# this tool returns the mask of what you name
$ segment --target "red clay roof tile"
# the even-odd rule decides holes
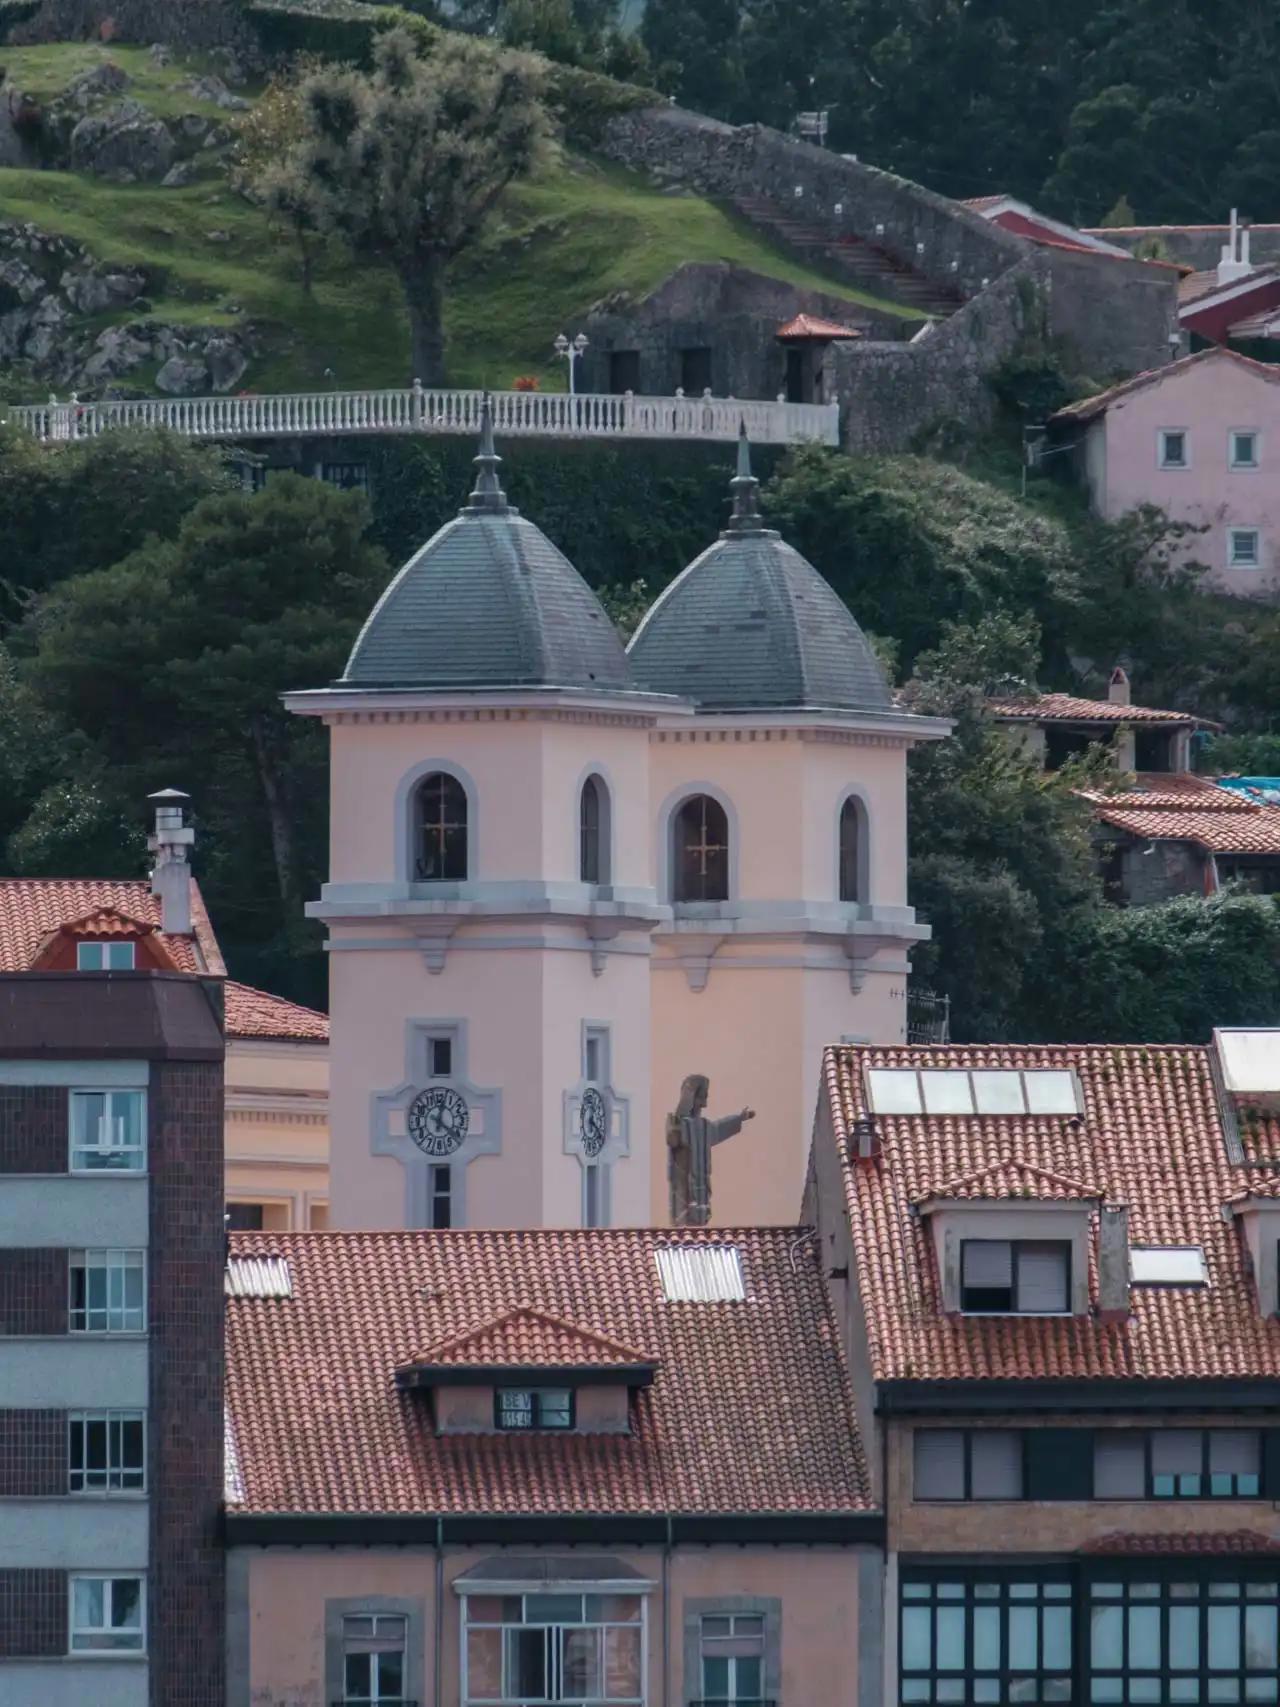
[[[1011,1156],[1005,1156],[965,1176],[938,1184],[919,1187],[910,1200],[917,1205],[929,1200],[1000,1200],[1014,1198],[1034,1198],[1040,1200],[1058,1200],[1097,1201],[1105,1194],[1098,1187],[1080,1182],[1028,1164]]]
[[[292,1297],[226,1300],[227,1395],[247,1511],[488,1513],[851,1512],[871,1509],[869,1485],[836,1325],[817,1253],[796,1227],[706,1233],[639,1229],[269,1234],[231,1234],[232,1256],[272,1254],[288,1259]],[[521,1307],[580,1325],[621,1344],[651,1346],[658,1365],[656,1380],[633,1397],[631,1434],[435,1435],[425,1396],[396,1389],[395,1371],[418,1347],[444,1344],[476,1323]],[[657,1242],[736,1244],[747,1282],[743,1303],[667,1304],[653,1255]]]
[[[287,1000],[229,980],[225,987],[226,1030],[229,1037],[248,1039],[276,1039],[313,1042],[328,1042],[329,1022],[326,1015]]]
[[[149,925],[159,934],[162,909],[147,880],[41,879],[0,879],[0,971],[26,971],[49,935],[96,912],[110,911]],[[180,936],[159,935],[178,970],[224,975],[226,970],[199,888],[192,880],[192,934]]]
[[[1087,1554],[1158,1556],[1264,1554],[1280,1552],[1280,1539],[1255,1530],[1239,1529],[1227,1531],[1188,1531],[1177,1533],[1144,1534],[1132,1532],[1112,1532],[1086,1542],[1078,1551]]]
[[[1192,365],[1220,359],[1236,363],[1254,372],[1259,379],[1280,383],[1280,372],[1271,364],[1259,362],[1220,345],[1215,345],[1155,369],[1148,370],[1088,398],[1066,405],[1050,416],[1050,422],[1087,422],[1102,414],[1115,403],[1134,392],[1175,377]]]
[[[650,1356],[563,1318],[526,1307],[513,1308],[424,1349],[409,1360],[416,1365],[480,1368],[487,1367],[600,1367],[623,1368],[653,1361]]]
[[[806,340],[835,341],[861,338],[863,334],[858,329],[820,317],[801,313],[780,327],[775,335],[778,340]]]
[[[1182,809],[1150,806],[1144,801],[1139,807],[1136,796],[1121,796],[1119,805],[1096,805],[1095,812],[1101,822],[1141,839],[1189,841],[1213,853],[1261,854],[1280,853],[1280,807],[1246,805],[1246,812],[1225,811],[1212,804],[1207,809],[1185,803]]]
[[[1280,1318],[1261,1316],[1236,1225],[1222,1209],[1243,1184],[1280,1177],[1279,1170],[1245,1170],[1230,1163],[1207,1047],[1194,1046],[996,1045],[845,1047],[826,1051],[824,1074],[834,1135],[844,1157],[845,1194],[872,1374],[877,1381],[1042,1378],[1271,1379],[1280,1374]],[[1118,1324],[1088,1316],[969,1317],[943,1313],[927,1227],[911,1206],[931,1182],[971,1176],[1008,1158],[1064,1178],[1096,1181],[1108,1202],[1127,1204],[1132,1245],[1201,1245],[1206,1256],[1208,1286],[1132,1289],[1130,1318]],[[1074,1069],[1081,1087],[1084,1115],[875,1115],[880,1154],[873,1161],[848,1160],[850,1123],[868,1113],[864,1068]],[[1096,1272],[1089,1285],[1096,1303]]]
[[[1059,721],[1122,723],[1157,723],[1192,725],[1202,721],[1187,713],[1118,703],[1107,700],[1093,700],[1056,692],[1039,694],[990,698],[987,702],[988,709],[997,720],[1044,722]]]

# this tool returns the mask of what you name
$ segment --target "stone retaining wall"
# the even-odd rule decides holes
[[[9,39],[14,45],[102,38],[148,44],[161,41],[182,52],[227,48],[251,60],[261,56],[256,38],[230,0],[45,0],[31,20],[14,28]]]

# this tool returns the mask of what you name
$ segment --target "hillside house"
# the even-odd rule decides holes
[[[1255,597],[1273,591],[1280,580],[1280,496],[1273,476],[1280,447],[1280,370],[1216,345],[1063,408],[1049,419],[1050,443],[1071,449],[1075,466],[1097,514],[1113,519],[1148,504],[1195,530],[1178,547],[1183,562],[1205,565],[1205,589]]]

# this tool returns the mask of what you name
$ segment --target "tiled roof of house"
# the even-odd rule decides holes
[[[1241,793],[1220,786],[1212,779],[1188,772],[1148,773],[1134,773],[1132,785],[1105,792],[1100,789],[1082,789],[1078,791],[1082,797],[1099,806],[1129,809],[1154,810],[1236,812],[1253,810],[1256,803]]]
[[[1171,840],[1192,842],[1212,853],[1249,855],[1280,853],[1280,808],[1247,804],[1244,812],[1223,809],[1216,804],[1204,806],[1187,803],[1179,807],[1158,806],[1128,794],[1095,805],[1096,815],[1103,824],[1148,841]]]
[[[555,1315],[523,1306],[507,1311],[425,1348],[411,1359],[414,1364],[472,1368],[493,1367],[621,1367],[653,1361],[648,1355]]]
[[[230,980],[224,988],[227,1036],[246,1039],[328,1042],[330,1022],[325,1014],[282,998]]]
[[[854,339],[862,337],[862,332],[856,328],[817,316],[801,313],[780,327],[775,335],[780,340],[794,340],[811,339],[829,341]]]
[[[988,711],[999,720],[1039,722],[1054,721],[1125,723],[1161,723],[1173,725],[1193,725],[1200,721],[1191,714],[1102,700],[1094,700],[1056,692],[1019,696],[997,697],[987,700]]]
[[[145,935],[169,957],[175,970],[224,976],[227,970],[203,899],[194,878],[191,884],[193,932],[177,936],[161,931],[161,904],[146,879],[0,879],[0,972],[28,971],[59,933],[76,938]],[[227,1034],[232,1038],[289,1039],[323,1042],[329,1038],[326,1015],[231,980],[225,987]]]
[[[799,1228],[704,1232],[641,1229],[231,1234],[232,1258],[268,1254],[286,1259],[291,1273],[291,1297],[226,1299],[227,1394],[246,1511],[353,1513],[856,1512],[870,1509],[869,1485],[837,1330],[818,1254]],[[394,1373],[423,1346],[440,1345],[478,1322],[517,1308],[536,1310],[620,1342],[650,1348],[658,1365],[655,1381],[633,1395],[630,1434],[524,1433],[435,1435],[425,1395],[397,1389]],[[730,1243],[739,1249],[747,1297],[732,1303],[668,1303],[654,1257],[657,1247]]]
[[[1223,346],[1216,345],[1154,369],[1148,370],[1090,397],[1065,406],[1050,416],[1050,422],[1087,422],[1102,414],[1110,407],[1132,393],[1175,377],[1193,365],[1214,360],[1223,360],[1240,364],[1256,374],[1258,378],[1274,382],[1280,381],[1280,371],[1273,365],[1255,361]]]
[[[873,1377],[878,1380],[1109,1378],[1274,1378],[1280,1374],[1280,1318],[1262,1318],[1244,1259],[1238,1229],[1222,1208],[1246,1180],[1272,1177],[1230,1165],[1207,1048],[1092,1045],[831,1048],[825,1057],[825,1080],[834,1131],[843,1155],[846,1196]],[[968,1316],[944,1314],[928,1227],[912,1205],[932,1181],[966,1177],[1007,1158],[1066,1179],[1097,1182],[1108,1203],[1128,1205],[1131,1245],[1201,1245],[1210,1277],[1207,1287],[1133,1287],[1129,1320],[1116,1323],[1089,1316]],[[868,1113],[863,1068],[1074,1069],[1083,1097],[1083,1115],[874,1115],[880,1154],[870,1162],[847,1159],[851,1122]],[[1097,1298],[1096,1260],[1091,1263],[1090,1297]]]
[[[1144,1534],[1131,1532],[1112,1532],[1088,1541],[1078,1550],[1082,1553],[1100,1555],[1158,1556],[1263,1554],[1280,1552],[1280,1539],[1255,1530],[1237,1529],[1226,1531],[1186,1531],[1179,1533]]]
[[[960,1178],[921,1185],[910,1200],[916,1205],[932,1200],[1001,1200],[1019,1198],[1089,1201],[1099,1200],[1104,1194],[1099,1187],[1034,1166],[1010,1156],[1001,1158]]]
[[[27,971],[41,946],[51,934],[92,915],[108,912],[150,927],[178,970],[223,975],[226,969],[199,888],[192,880],[192,934],[174,937],[160,932],[161,906],[147,879],[10,879],[0,879],[0,972]]]

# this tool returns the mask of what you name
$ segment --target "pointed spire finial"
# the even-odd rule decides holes
[[[481,512],[499,514],[509,513],[509,507],[499,477],[501,459],[496,453],[494,445],[492,398],[486,390],[481,408],[479,452],[473,460],[477,471],[476,481],[466,508],[471,513]]]
[[[759,482],[751,471],[750,444],[744,417],[740,424],[738,443],[736,475],[729,484],[733,497],[733,509],[726,531],[737,533],[765,531],[759,504]]]

